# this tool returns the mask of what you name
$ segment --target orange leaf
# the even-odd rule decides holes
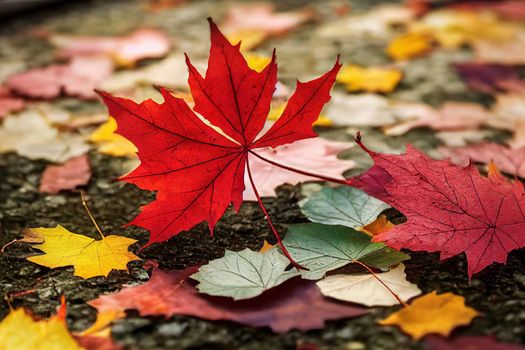
[[[448,336],[455,327],[463,325],[468,325],[474,317],[478,316],[478,311],[466,306],[464,298],[450,293],[438,294],[434,291],[416,299],[408,306],[392,314],[385,319],[378,322],[382,325],[396,325],[400,327],[402,331],[410,335],[413,339],[418,340],[428,334],[435,333]]]
[[[385,215],[380,215],[377,219],[363,228],[363,232],[364,232],[372,236],[385,232],[389,230],[395,226],[393,223],[389,221]]]

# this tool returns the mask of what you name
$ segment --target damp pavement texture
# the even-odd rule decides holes
[[[96,319],[95,309],[85,304],[99,295],[117,291],[124,285],[139,285],[149,280],[148,272],[142,268],[145,260],[156,260],[163,269],[180,269],[221,257],[225,250],[259,249],[264,240],[274,241],[263,215],[255,203],[246,202],[238,214],[228,211],[217,225],[214,238],[210,237],[206,225],[202,224],[163,243],[144,250],[141,254],[144,261],[129,263],[130,272],[112,271],[108,278],[98,277],[85,280],[74,276],[71,268],[49,269],[26,261],[25,257],[34,252],[28,245],[19,244],[0,255],[0,296],[13,295],[30,289],[34,292],[13,297],[13,307],[26,307],[39,316],[48,317],[55,312],[61,295],[65,295],[68,305],[68,325],[74,331],[85,329]],[[255,329],[230,322],[211,322],[189,317],[141,317],[135,312],[129,312],[126,318],[115,323],[112,328],[113,339],[128,349],[295,349],[298,344],[315,344],[321,349],[424,349],[423,343],[414,341],[394,327],[379,327],[376,322],[392,312],[396,307],[374,308],[365,316],[344,320],[327,322],[325,329],[305,332],[295,331],[276,335],[267,328]],[[207,58],[209,38],[206,16],[222,19],[225,7],[220,1],[191,2],[182,7],[152,13],[143,11],[143,3],[132,1],[91,1],[78,3],[62,3],[12,19],[4,19],[0,28],[0,62],[22,64],[20,70],[50,63],[54,61],[52,47],[26,34],[33,26],[40,26],[65,33],[100,34],[124,34],[137,27],[152,26],[160,28],[176,38],[178,47],[197,58]],[[525,253],[524,249],[510,253],[507,265],[494,264],[469,280],[466,274],[466,261],[463,255],[441,262],[436,254],[408,252],[412,258],[406,264],[407,279],[424,291],[452,292],[466,298],[466,303],[484,315],[474,319],[470,326],[456,329],[453,335],[493,335],[502,342],[525,343]],[[57,195],[46,195],[38,192],[39,179],[48,162],[30,160],[11,153],[0,155],[0,246],[20,237],[27,227],[53,227],[59,223],[72,231],[96,238],[97,233],[84,211],[78,193],[62,192]],[[384,52],[385,41],[354,37],[344,41],[319,38],[313,30],[317,24],[312,22],[281,38],[268,41],[255,51],[268,55],[273,47],[277,48],[280,78],[285,83],[293,84],[295,78],[309,78],[330,68],[338,53],[343,61],[366,65],[383,64],[389,62]],[[137,227],[122,227],[138,213],[138,208],[154,198],[153,194],[114,180],[123,173],[127,160],[98,154],[90,152],[93,175],[85,190],[90,199],[90,208],[104,232],[130,237],[140,241],[131,248],[135,253],[147,240],[147,232]],[[489,97],[468,91],[449,68],[449,63],[470,59],[467,50],[440,52],[410,62],[404,80],[392,97],[436,105],[449,100],[488,103]],[[281,230],[289,223],[306,222],[296,204],[301,198],[300,186],[283,185],[277,189],[278,197],[263,200],[273,220]],[[385,138],[380,132],[363,128],[369,141],[383,150],[402,150],[407,142],[431,154],[440,142],[430,130],[415,130],[402,136]],[[325,15],[324,21],[329,21],[332,15],[325,1],[311,2],[290,0],[276,2],[279,10],[293,9],[309,5]],[[359,164],[345,175],[352,176],[367,169],[372,162],[355,148],[341,154],[342,158],[352,158]],[[64,98],[54,102],[72,110],[104,110],[101,104]],[[320,134],[329,139],[351,141],[352,137],[345,129],[318,129]],[[352,10],[356,13],[373,10],[381,1],[351,1]],[[0,320],[9,312],[9,305],[4,300],[0,304]],[[390,218],[401,220],[400,215],[390,210]]]

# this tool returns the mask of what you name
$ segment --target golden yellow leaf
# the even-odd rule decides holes
[[[267,119],[271,121],[275,121],[279,119],[279,118],[282,114],[283,113],[286,106],[286,102],[276,107],[272,107],[268,115]],[[321,115],[320,115],[318,119],[313,123],[313,126],[331,126],[333,123],[331,119],[325,116]]]
[[[377,219],[371,223],[363,227],[363,232],[367,233],[369,235],[373,236],[387,231],[391,229],[395,226],[393,223],[388,220],[386,216],[382,214]]]
[[[271,244],[267,241],[265,239],[263,245],[259,251],[261,253],[263,253],[273,248],[275,246]]]
[[[431,50],[432,46],[432,39],[429,35],[422,33],[406,33],[397,37],[391,41],[387,49],[389,56],[396,60],[404,60],[409,59],[420,56],[426,53]]]
[[[114,156],[127,156],[134,157],[136,156],[137,148],[128,140],[122,136],[115,133],[117,129],[117,124],[115,118],[109,117],[108,121],[97,128],[90,136],[90,141],[98,145],[99,145],[98,150],[100,153]]]
[[[258,46],[264,42],[268,37],[268,33],[262,30],[252,29],[254,30],[242,30],[226,34],[227,38],[233,46],[241,42],[241,51],[247,51],[252,49]]]
[[[338,82],[346,85],[347,90],[352,92],[361,91],[387,93],[393,91],[400,81],[402,77],[402,72],[394,68],[386,68],[374,67],[368,68],[355,65],[344,65],[337,76]]]
[[[70,334],[63,319],[55,317],[47,321],[35,321],[22,309],[18,309],[10,312],[8,316],[0,323],[0,349],[5,350],[24,350],[28,349],[49,350],[83,350]]]
[[[243,54],[250,68],[260,73],[266,66],[270,63],[271,59],[270,57],[262,56],[252,53],[248,52]]]
[[[51,268],[69,266],[73,266],[75,271],[75,275],[84,278],[88,278],[96,276],[108,276],[109,272],[113,270],[127,270],[127,262],[141,259],[128,250],[129,246],[137,241],[136,240],[124,237],[112,235],[104,237],[100,240],[96,240],[85,236],[73,233],[59,225],[55,228],[31,228],[32,233],[43,237],[44,242],[33,246],[41,250],[46,254],[26,258],[30,261]]]
[[[391,315],[378,323],[385,325],[397,325],[406,333],[410,335],[413,339],[418,340],[427,334],[436,333],[447,337],[455,327],[463,325],[468,325],[474,317],[478,316],[478,312],[472,308],[466,306],[464,298],[449,292],[439,295],[434,291],[416,299],[409,305]]]

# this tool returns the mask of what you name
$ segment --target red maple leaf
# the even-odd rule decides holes
[[[304,83],[298,81],[296,90],[289,100],[281,117],[263,136],[257,138],[265,123],[277,79],[277,67],[274,53],[270,63],[259,73],[250,69],[240,50],[240,44],[231,45],[210,18],[211,48],[206,76],[202,77],[186,56],[189,72],[189,84],[195,105],[192,111],[182,99],[174,97],[165,88],[159,88],[165,100],[161,105],[149,99],[139,104],[129,100],[112,96],[103,92],[99,92],[112,115],[118,122],[118,132],[136,145],[141,163],[139,167],[121,179],[145,189],[158,191],[155,201],[143,207],[141,213],[130,223],[147,229],[152,233],[147,245],[165,240],[206,220],[211,231],[231,202],[237,211],[243,200],[245,167],[252,186],[272,230],[280,243],[280,239],[270,220],[254,185],[249,166],[249,158],[255,156],[281,167],[301,172],[265,159],[254,151],[259,148],[273,147],[316,136],[312,129],[312,123],[317,119],[322,108],[330,98],[329,93],[340,67],[338,60],[332,69],[317,79]],[[345,180],[332,179],[307,173],[322,179],[340,182]]]
[[[393,206],[407,217],[407,222],[374,237],[373,241],[381,241],[396,249],[406,248],[419,251],[440,252],[443,260],[464,252],[467,258],[469,278],[494,262],[505,263],[509,251],[525,246],[525,191],[520,181],[510,182],[498,174],[487,177],[481,176],[473,164],[465,167],[456,166],[448,160],[433,160],[408,144],[406,155],[379,154],[368,149],[361,143],[359,134],[355,141],[374,159],[374,166],[362,176],[349,180],[350,184],[363,190]]]
[[[364,308],[358,307],[323,297],[315,282],[295,278],[269,290],[254,299],[238,301],[223,297],[216,297],[200,294],[189,277],[197,271],[197,267],[191,267],[185,270],[179,270],[166,272],[155,268],[150,279],[145,285],[124,288],[116,294],[104,295],[88,303],[100,313],[108,311],[123,311],[129,309],[137,309],[141,316],[162,315],[169,317],[176,315],[182,315],[193,316],[208,320],[229,320],[255,327],[270,326],[273,331],[282,333],[294,329],[306,330],[323,328],[325,320],[333,320],[362,315],[368,311]]]

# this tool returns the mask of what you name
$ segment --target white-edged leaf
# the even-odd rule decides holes
[[[252,298],[261,294],[266,290],[276,286],[291,278],[300,274],[297,269],[294,268],[288,271],[286,269],[290,263],[278,250],[274,248],[263,253],[252,251],[248,249],[238,252],[226,250],[224,257],[211,261],[206,265],[200,267],[199,271],[190,277],[200,282],[197,287],[201,293],[217,296],[221,296],[230,297],[236,300]]]
[[[398,300],[371,274],[365,274],[347,275],[339,274],[329,276],[317,282],[317,285],[325,296],[344,301],[356,303],[368,306],[390,306],[399,304]],[[399,266],[387,272],[377,274],[377,277],[384,283],[405,302],[413,297],[421,294],[421,290],[416,285],[406,281],[405,268],[401,263]]]

